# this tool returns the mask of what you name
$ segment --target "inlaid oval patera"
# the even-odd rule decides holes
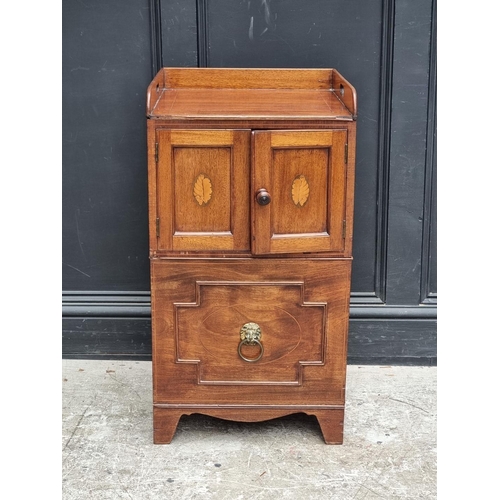
[[[251,326],[249,338],[257,339],[265,345],[266,353],[260,363],[266,365],[277,361],[288,356],[297,349],[302,339],[302,319],[298,313],[302,312],[303,308],[298,306],[293,307],[288,310],[270,304],[239,303],[230,305],[210,307],[208,314],[204,311],[196,320],[191,319],[190,329],[197,332],[198,341],[203,347],[206,355],[212,359],[220,361],[225,358],[227,352],[236,353],[233,347],[237,347],[238,343],[246,337],[241,332],[242,321],[248,323],[248,319],[257,319],[260,332],[260,337]],[[257,345],[250,342],[248,345]],[[191,312],[196,310],[191,308]]]
[[[194,184],[193,194],[197,202],[201,206],[206,205],[210,200],[212,196],[212,184],[210,178],[204,174],[199,174]]]
[[[304,175],[298,175],[294,180],[292,184],[292,199],[295,205],[302,207],[307,201],[309,197],[310,191],[308,182]]]

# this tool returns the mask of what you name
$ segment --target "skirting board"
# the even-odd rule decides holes
[[[149,292],[114,294],[116,295],[71,293],[65,295],[63,300],[62,335],[62,358],[67,359],[126,359],[151,360],[151,328]],[[348,347],[348,364],[437,365],[437,319],[435,306],[400,307],[377,305],[363,306],[357,304],[351,308]]]

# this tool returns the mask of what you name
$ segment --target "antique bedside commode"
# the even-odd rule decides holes
[[[299,412],[317,416],[326,444],[341,444],[343,439],[347,342],[352,253],[353,202],[356,123],[356,90],[334,69],[248,69],[162,68],[150,84],[147,93],[149,208],[153,358],[154,443],[170,443],[181,415],[198,413],[235,421],[261,421]]]

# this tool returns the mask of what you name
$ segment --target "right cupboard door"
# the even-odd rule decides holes
[[[253,229],[252,250],[256,255],[273,254],[324,252],[343,252],[345,245],[345,217],[347,146],[347,131],[343,129],[323,131],[257,131],[252,133],[253,151],[252,165],[253,169],[252,189],[253,193],[252,214]]]

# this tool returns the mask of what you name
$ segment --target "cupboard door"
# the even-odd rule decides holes
[[[234,130],[167,130],[159,129],[157,133],[158,154],[157,171],[157,242],[159,251],[250,251],[249,232],[249,181],[250,131]]]
[[[345,204],[347,131],[343,129],[326,131],[258,131],[252,133],[253,156],[252,161],[253,172],[252,189],[254,199],[252,205],[253,234],[252,249],[255,254],[267,254],[317,252],[340,252],[344,251],[345,235]]]

